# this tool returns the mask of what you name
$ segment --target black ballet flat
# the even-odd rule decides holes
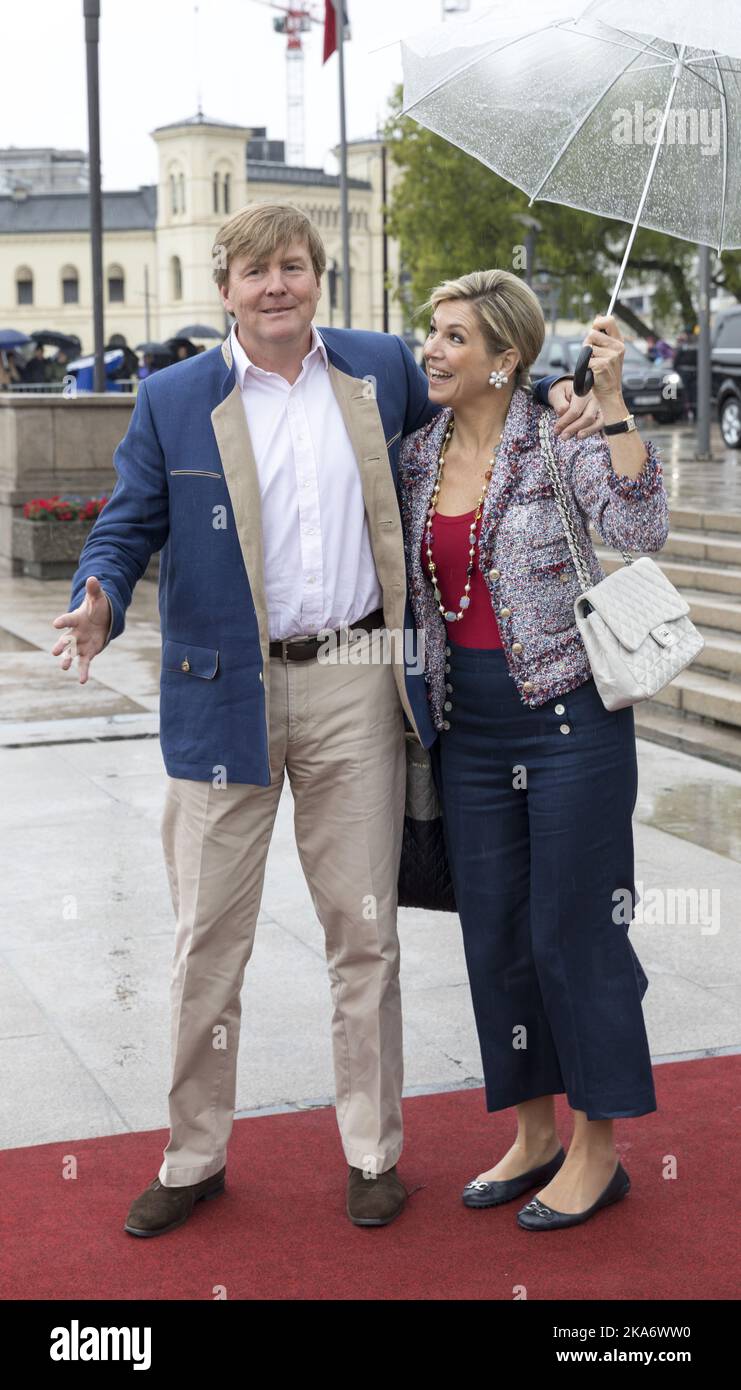
[[[483,1208],[499,1205],[518,1198],[533,1187],[543,1185],[555,1176],[565,1159],[564,1149],[560,1148],[557,1154],[545,1164],[509,1180],[483,1180],[475,1179],[468,1183],[462,1193],[462,1201],[469,1208]]]
[[[526,1230],[552,1230],[580,1224],[586,1221],[601,1208],[624,1198],[630,1190],[631,1185],[629,1177],[618,1160],[616,1169],[609,1183],[595,1203],[584,1212],[568,1214],[559,1212],[535,1198],[517,1213],[517,1223]]]

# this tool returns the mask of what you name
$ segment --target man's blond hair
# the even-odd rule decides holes
[[[234,213],[220,228],[212,249],[212,273],[214,281],[220,289],[228,284],[230,264],[237,258],[247,255],[258,264],[270,259],[275,251],[299,240],[307,245],[316,278],[320,279],[326,267],[326,252],[318,231],[307,215],[294,205],[278,203],[250,204]]]

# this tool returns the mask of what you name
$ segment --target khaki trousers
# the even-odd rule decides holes
[[[267,854],[286,770],[294,797],[296,843],[314,906],[324,931],[332,1001],[332,1037],[338,1126],[347,1163],[379,1173],[394,1165],[401,1150],[402,1033],[396,912],[405,794],[404,721],[391,663],[381,661],[383,630],[374,630],[352,644],[357,664],[270,661],[270,787],[238,783],[226,785],[169,777],[162,826],[163,847],[177,923],[171,989],[172,1086],[169,1093],[170,1137],[158,1175],[164,1186],[191,1185],[222,1169],[233,1122],[243,974],[253,948]]]

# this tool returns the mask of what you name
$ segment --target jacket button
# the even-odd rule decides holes
[[[452,708],[452,702],[448,701],[446,701],[443,708],[447,712],[451,710]]]
[[[554,711],[557,715],[561,715],[565,714],[565,706],[561,703],[554,706]]]
[[[505,607],[500,610],[500,617],[504,618],[508,618],[511,614],[512,609]]]
[[[450,656],[451,652],[450,646],[446,646],[445,650],[445,654],[446,656]]]
[[[186,657],[181,664],[181,668],[184,672],[188,672],[190,669],[190,663]]]
[[[534,687],[533,683],[529,681],[525,681],[522,688],[524,693],[528,693],[533,691]]]
[[[570,727],[568,724],[564,723],[560,725],[560,731],[564,734],[568,734],[570,731]]]
[[[448,693],[451,693],[453,689],[452,684],[448,683],[446,683],[445,688]]]
[[[448,730],[450,727],[450,722],[446,720],[444,720],[442,726],[443,730]]]
[[[523,649],[523,643],[517,641],[512,644],[512,651],[517,654],[522,653]]]
[[[488,577],[493,580],[499,579],[500,575],[500,571],[495,568],[491,568],[488,573]]]
[[[261,671],[258,676],[259,681],[262,683],[263,681],[263,675]]]
[[[446,663],[444,669],[446,673],[449,673],[451,669],[450,663]]]

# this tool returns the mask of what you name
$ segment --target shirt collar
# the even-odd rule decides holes
[[[245,377],[248,369],[257,372],[264,370],[255,365],[249,358],[237,336],[237,322],[232,325],[230,336],[230,343],[237,381],[241,390],[243,389]],[[327,371],[329,365],[328,356],[325,344],[314,324],[311,323],[311,346],[304,360],[305,363],[311,355],[318,350],[320,356]]]

